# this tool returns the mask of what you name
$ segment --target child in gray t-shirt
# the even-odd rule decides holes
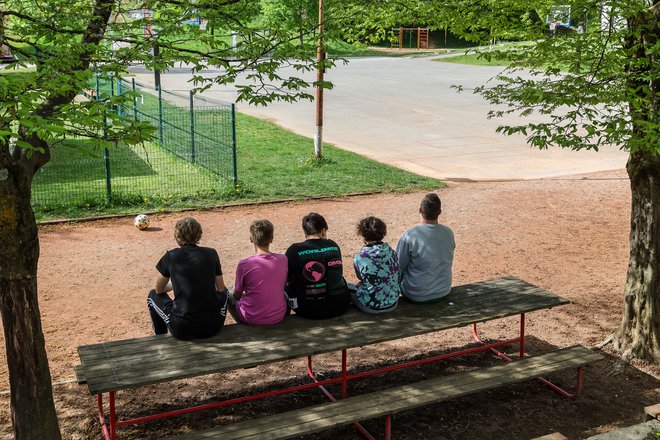
[[[441,202],[437,194],[431,193],[425,196],[420,205],[420,223],[405,232],[400,239],[397,246],[397,253],[401,270],[401,280],[402,292],[405,298],[413,302],[434,302],[442,299],[450,292],[452,281],[452,266],[455,247],[454,235],[450,228],[438,223],[438,218],[441,212]]]

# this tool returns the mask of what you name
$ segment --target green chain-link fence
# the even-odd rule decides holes
[[[153,206],[162,206],[179,200],[212,199],[228,186],[237,183],[235,136],[235,105],[211,100],[191,94],[185,95],[158,90],[121,78],[113,81],[96,81],[91,95],[98,99],[133,91],[132,103],[116,110],[128,117],[140,121],[149,121],[156,129],[156,142],[133,146],[121,144],[103,151],[94,151],[89,147],[90,143],[81,140],[74,146],[53,145],[51,160],[37,173],[33,186],[32,202],[35,209],[45,211],[70,206],[83,208],[111,203],[118,204],[137,205],[157,201]]]

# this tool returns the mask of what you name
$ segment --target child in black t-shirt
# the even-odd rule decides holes
[[[350,297],[343,274],[341,251],[336,243],[326,237],[328,226],[326,220],[320,215],[316,213],[310,213],[302,219],[302,226],[305,236],[305,241],[291,245],[286,252],[288,263],[288,281],[285,289],[289,306],[299,315],[307,318],[318,319],[329,318],[340,315],[346,311],[350,303]]]
[[[191,339],[211,337],[221,329],[225,321],[227,306],[227,292],[224,282],[219,257],[215,249],[197,246],[202,234],[201,225],[194,218],[186,217],[176,223],[174,235],[179,247],[166,252],[155,267],[159,273],[154,290],[149,293],[147,301],[155,333],[163,334],[169,332],[178,339]],[[174,300],[165,292],[174,291]]]

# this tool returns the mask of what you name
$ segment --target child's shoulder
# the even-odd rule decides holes
[[[240,260],[239,263],[248,263],[252,261],[267,260],[282,260],[286,261],[288,257],[284,254],[278,253],[271,253],[267,254],[255,254]]]
[[[270,257],[276,260],[287,261],[287,257],[285,254],[279,253],[272,253],[268,255],[272,256]]]

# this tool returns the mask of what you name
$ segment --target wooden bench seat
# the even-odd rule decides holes
[[[264,440],[285,439],[344,425],[363,420],[384,416],[430,404],[526,380],[571,368],[576,368],[600,360],[603,356],[583,346],[578,345],[537,356],[477,370],[432,379],[353,397],[333,403],[327,403],[252,420],[172,437],[171,440],[186,440],[220,438],[224,440]]]

